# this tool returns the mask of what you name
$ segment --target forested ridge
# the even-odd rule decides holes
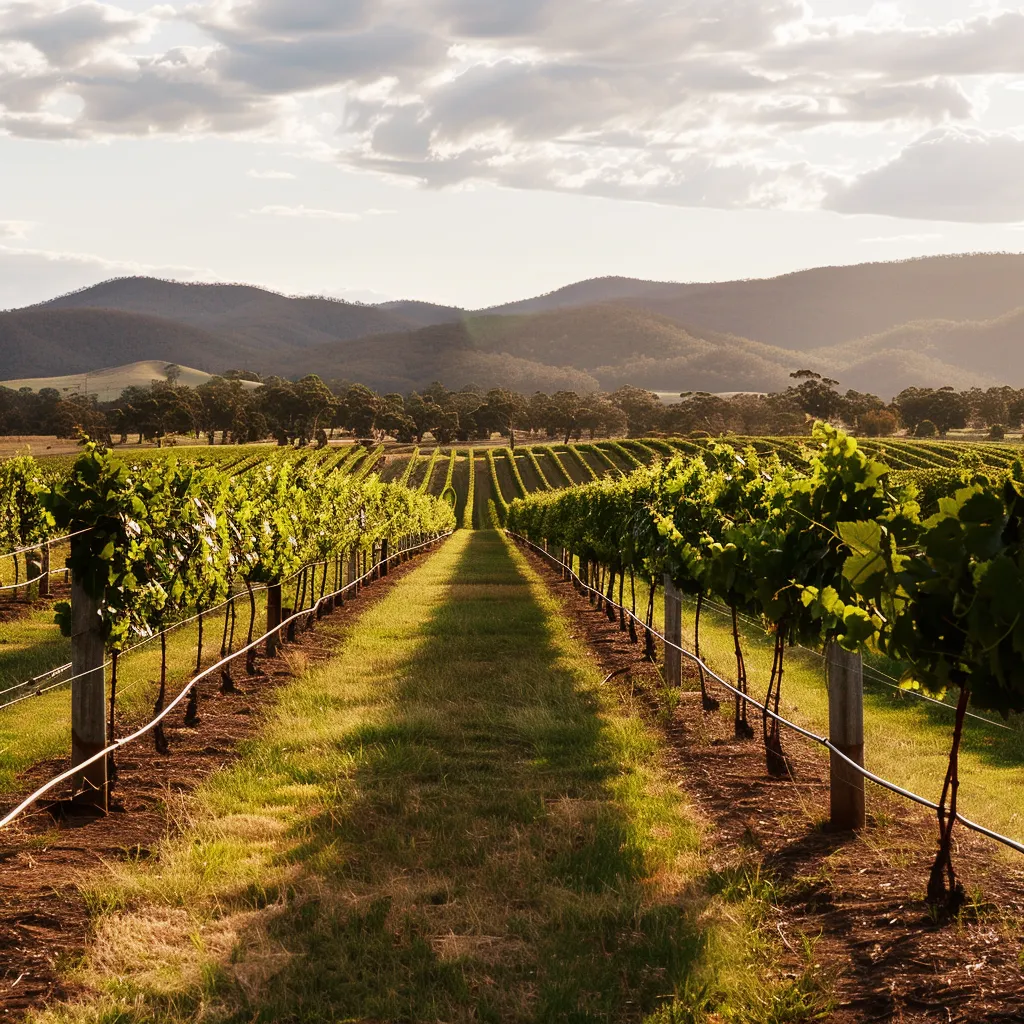
[[[427,302],[399,301],[370,306],[318,297],[289,297],[251,286],[190,284],[135,277],[111,281],[26,309],[0,313],[0,378],[36,377],[97,369],[135,359],[164,359],[216,373],[239,367],[265,375],[343,377],[387,391],[410,391],[442,379],[450,385],[510,386],[520,391],[611,390],[627,384],[661,390],[767,391],[780,389],[793,369],[804,366],[889,399],[905,387],[1024,385],[1024,351],[1019,344],[1024,288],[1024,256],[978,254],[811,270],[766,280],[694,284],[644,282],[615,277],[582,282],[543,296],[475,312]]]

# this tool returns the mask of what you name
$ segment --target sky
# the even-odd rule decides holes
[[[993,0],[480,0],[221,0],[123,1],[0,0],[0,309],[22,306],[115,276],[143,274],[197,281],[245,281],[292,294],[323,294],[363,301],[411,298],[478,308],[549,291],[576,280],[614,274],[654,280],[699,281],[771,276],[797,269],[944,253],[1024,250],[1024,7]]]

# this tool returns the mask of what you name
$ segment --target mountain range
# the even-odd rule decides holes
[[[379,389],[404,391],[440,380],[455,388],[468,383],[530,391],[613,389],[626,383],[662,391],[774,390],[788,385],[790,372],[806,367],[887,398],[907,386],[1024,385],[1024,254],[976,254],[808,270],[770,279],[707,283],[650,282],[620,277],[591,279],[539,296],[476,312],[414,300],[364,305],[316,297],[289,297],[253,286],[183,283],[140,277],[116,279],[30,307],[0,313],[0,380],[72,374],[143,359],[175,362],[213,373],[240,368],[292,377],[314,372],[326,379],[358,380]]]

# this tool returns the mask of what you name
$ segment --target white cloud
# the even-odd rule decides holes
[[[16,240],[23,239],[35,225],[34,222],[19,220],[0,220],[0,239],[12,239]]]
[[[250,169],[247,173],[248,177],[261,180],[294,180],[297,176],[290,172],[283,171]]]
[[[357,221],[361,219],[361,214],[349,212],[325,209],[311,208],[304,205],[293,206],[281,205],[267,205],[257,209],[250,210],[251,214],[280,217],[321,220],[350,221]]]
[[[941,151],[954,175],[955,123],[980,129],[994,75],[1024,75],[1024,10],[992,10],[942,24],[917,21],[899,4],[875,5],[865,16],[821,17],[803,0],[350,0],[209,0],[137,13],[97,0],[17,0],[0,11],[0,130],[31,139],[78,139],[114,136],[249,134],[295,140],[320,154],[332,148],[339,163],[441,187],[479,181],[696,206],[812,207],[825,200],[833,210],[877,210],[918,218],[931,209],[952,210],[958,219],[1017,219],[1015,188],[998,169],[973,169],[966,179],[997,184],[987,196],[954,201],[938,167],[927,168],[936,184],[927,197],[911,195],[897,181],[936,128],[948,142],[926,151],[934,158]],[[140,53],[137,46],[175,18],[203,41]],[[974,159],[1013,161],[1013,144],[997,141],[989,128],[989,145],[971,148]],[[352,219],[355,215],[297,207],[263,208],[266,215]],[[893,164],[871,170],[871,163],[895,145],[906,147]],[[288,172],[252,169],[253,179],[287,179]],[[833,134],[828,150],[815,139],[825,130]]]
[[[943,238],[942,233],[932,232],[925,233],[910,233],[894,235],[870,237],[859,239],[864,243],[900,243],[934,241]]]
[[[919,219],[994,223],[1024,220],[1024,137],[1012,132],[985,132],[975,129],[946,128],[928,133],[911,143],[894,159],[833,190],[826,201],[826,207],[841,213],[878,214]]]

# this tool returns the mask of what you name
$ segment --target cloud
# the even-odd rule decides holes
[[[859,239],[863,243],[899,243],[933,241],[943,238],[942,233],[932,232],[924,233],[911,233],[895,235],[870,237]]]
[[[954,152],[970,148],[976,160],[1013,160],[1014,143],[982,129],[993,75],[1024,73],[1024,10],[993,11],[935,26],[916,23],[893,4],[860,16],[820,17],[802,0],[206,0],[134,13],[100,0],[18,0],[0,11],[0,130],[25,138],[86,140],[116,136],[256,135],[297,140],[320,156],[332,150],[338,163],[442,188],[480,181],[518,188],[552,189],[684,205],[813,207],[823,203],[836,210],[882,209],[915,218],[929,209],[960,209],[958,219],[1015,219],[1019,206],[1013,186],[997,168],[973,169],[967,179],[998,186],[984,197],[949,197],[941,165],[927,169],[936,185],[923,197],[897,182],[922,151],[955,163]],[[192,44],[160,48],[162,24],[184,22]],[[896,145],[905,149],[891,165],[872,169],[869,162]],[[350,215],[321,211],[267,214],[347,220]],[[286,172],[253,170],[251,178],[283,179]],[[971,142],[970,130],[981,131],[987,144]]]
[[[0,239],[11,239],[16,240],[24,238],[35,225],[34,222],[19,220],[0,220]]]
[[[952,127],[927,133],[908,145],[896,158],[832,190],[825,202],[827,208],[842,213],[877,214],[920,219],[989,223],[1024,221],[1024,137],[1012,132],[986,132],[974,129]]]
[[[294,180],[297,176],[290,172],[283,171],[250,169],[246,172],[248,177],[261,180]]]
[[[362,215],[357,213],[307,207],[303,205],[294,206],[280,205],[267,205],[257,209],[250,210],[250,214],[279,217],[321,220],[348,221],[359,221]]]
[[[44,56],[51,66],[64,68],[78,65],[91,57],[98,51],[116,44],[131,43],[147,37],[154,29],[157,20],[148,14],[136,15],[112,6],[90,0],[64,6],[30,0],[5,5],[0,24],[0,40],[26,42]]]

